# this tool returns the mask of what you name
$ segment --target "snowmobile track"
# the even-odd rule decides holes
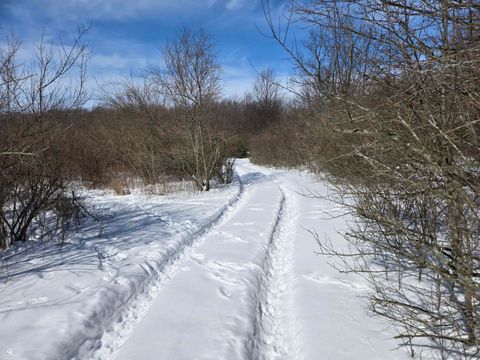
[[[236,177],[239,184],[239,190],[236,196],[227,203],[222,210],[207,223],[199,229],[189,234],[184,241],[178,243],[176,247],[170,249],[164,257],[158,261],[151,261],[144,266],[144,271],[155,274],[154,279],[149,285],[147,292],[140,294],[134,298],[130,298],[119,311],[119,319],[111,318],[111,324],[107,324],[107,329],[102,336],[101,343],[96,346],[91,346],[82,342],[81,347],[86,347],[97,348],[98,351],[93,354],[93,359],[105,359],[105,356],[110,356],[127,340],[131,332],[147,311],[158,294],[174,276],[184,261],[197,245],[198,246],[208,234],[232,216],[245,200],[250,189],[258,179],[254,178],[249,178],[244,180],[239,176]]]
[[[251,359],[301,359],[297,342],[297,334],[294,311],[293,276],[293,254],[294,250],[293,233],[295,219],[291,208],[293,200],[292,196],[287,195],[288,191],[281,186],[277,184],[281,197],[275,223],[269,238],[263,265],[258,275],[257,302],[255,310],[254,328],[249,343]]]

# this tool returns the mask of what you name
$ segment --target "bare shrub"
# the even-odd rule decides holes
[[[371,307],[374,312],[393,321],[400,329],[399,339],[411,348],[412,356],[418,354],[421,346],[430,346],[439,357],[470,358],[477,356],[480,348],[480,276],[479,197],[480,193],[479,154],[479,52],[480,13],[475,1],[322,1],[294,2],[290,19],[309,25],[311,29],[310,39],[306,44],[290,43],[269,15],[268,4],[264,3],[272,35],[288,53],[297,66],[297,80],[304,88],[302,101],[317,114],[311,117],[323,146],[312,147],[313,168],[327,171],[342,178],[338,188],[339,201],[352,210],[359,220],[357,228],[352,228],[346,237],[352,247],[352,253],[340,253],[327,242],[318,240],[323,254],[340,256],[345,266],[343,270],[362,273],[372,284]]]
[[[4,248],[16,241],[24,241],[28,239],[33,224],[42,213],[52,210],[60,200],[67,196],[65,180],[65,160],[55,155],[57,146],[68,126],[64,123],[64,115],[84,104],[86,98],[84,89],[87,54],[82,38],[89,29],[80,29],[71,46],[47,44],[44,37],[35,48],[33,64],[17,64],[15,58],[19,45],[18,40],[10,40],[8,48],[1,53],[1,70],[2,82],[0,86],[1,113],[0,151],[1,155],[0,190],[1,243]],[[76,82],[66,83],[62,80],[67,74],[77,78]]]

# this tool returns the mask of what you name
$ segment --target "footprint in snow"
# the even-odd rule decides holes
[[[48,302],[49,298],[47,297],[39,297],[41,298],[37,298],[29,299],[27,302],[28,305],[35,305],[44,303]]]
[[[46,271],[42,272],[40,272],[39,271],[38,276],[42,279],[48,280],[51,279],[56,276],[55,275],[54,271]]]
[[[192,254],[190,257],[193,261],[200,265],[203,265],[206,261],[206,257],[205,255],[198,253],[194,253],[196,254]]]
[[[222,231],[217,231],[217,233],[223,237],[224,237],[224,240],[228,240],[238,242],[244,243],[248,243],[247,241],[237,236],[227,233],[226,233]]]
[[[229,297],[230,299],[230,294],[227,289],[226,289],[223,287],[219,287],[218,290],[221,296],[228,299]]]
[[[345,280],[332,278],[328,276],[321,274],[311,272],[313,273],[310,273],[304,274],[304,277],[318,283],[325,284],[337,285],[345,287],[347,287],[350,289],[360,290],[365,291],[363,290],[368,290],[368,288],[360,284],[356,284]]]
[[[256,223],[252,222],[235,222],[231,224],[234,226],[246,226],[253,225]]]

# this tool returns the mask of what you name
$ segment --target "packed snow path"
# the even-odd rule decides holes
[[[310,193],[328,195],[328,184],[319,182],[307,173],[269,169],[251,164],[247,159],[237,162],[237,180],[234,184],[197,195],[149,196],[136,191],[126,196],[117,196],[104,191],[86,191],[86,200],[102,214],[103,223],[87,222],[60,247],[54,242],[34,243],[1,254],[0,291],[0,358],[20,360],[92,359],[145,360],[207,359],[216,360],[298,359],[333,360],[340,359],[370,360],[408,359],[393,339],[394,333],[386,323],[368,313],[364,299],[365,285],[360,277],[339,274],[327,263],[335,260],[316,255],[317,245],[311,233],[315,231],[341,249],[346,244],[339,232],[345,229],[348,219],[339,207],[326,199],[303,196]]]
[[[311,190],[312,184],[303,177],[286,172],[268,170],[243,161],[238,164],[237,169],[243,187],[240,197],[220,222],[211,228],[179,263],[175,272],[160,289],[139,320],[105,335],[104,348],[96,353],[97,358],[114,358],[119,360],[142,359],[380,359],[384,360],[405,358],[405,354],[398,350],[392,351],[397,345],[390,338],[392,334],[385,331],[385,325],[368,316],[359,296],[364,288],[358,279],[350,280],[337,273],[326,263],[327,259],[315,255],[316,244],[307,229],[316,229],[320,234],[339,239],[338,231],[346,221],[332,221],[331,217],[342,211],[324,200],[310,199],[302,195]],[[119,338],[126,340],[113,346],[111,341]]]

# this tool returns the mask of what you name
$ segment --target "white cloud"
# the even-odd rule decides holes
[[[230,0],[226,3],[225,7],[229,10],[237,10],[245,6],[246,4],[249,0]]]
[[[266,68],[268,66],[262,66],[255,69],[250,65],[245,64],[241,66],[223,65],[223,84],[224,96],[232,98],[242,98],[247,93],[252,91],[253,85],[258,76],[257,70],[258,71]],[[282,86],[281,93],[288,98],[292,97],[294,92],[299,90],[295,84],[291,82],[291,77],[289,73],[285,71],[280,71],[278,72],[274,72],[276,80]]]
[[[146,58],[139,56],[140,57],[127,56],[116,53],[112,54],[93,54],[89,60],[89,65],[95,68],[108,69],[116,69],[123,70],[133,68],[142,68],[146,66],[148,62]]]
[[[251,90],[254,81],[256,77],[256,74],[252,68],[246,63],[239,62],[241,63],[233,65],[225,64],[222,67],[223,90],[226,97],[235,98],[239,98],[243,97],[245,93]]]
[[[173,10],[185,10],[185,12],[192,9],[205,8],[209,8],[215,4],[218,0],[205,0],[201,1],[195,0],[135,0],[131,1],[123,0],[70,0],[66,1],[52,0],[38,0],[34,3],[47,14],[52,17],[73,20],[90,19],[88,20],[109,19],[114,19],[118,20],[125,19],[129,19],[141,16],[153,17],[166,11]],[[23,12],[26,10],[17,8],[18,12]]]
[[[235,99],[242,99],[245,94],[251,90],[252,85],[254,78],[238,78],[236,79],[231,79],[227,81],[224,81],[223,90],[225,97]]]

